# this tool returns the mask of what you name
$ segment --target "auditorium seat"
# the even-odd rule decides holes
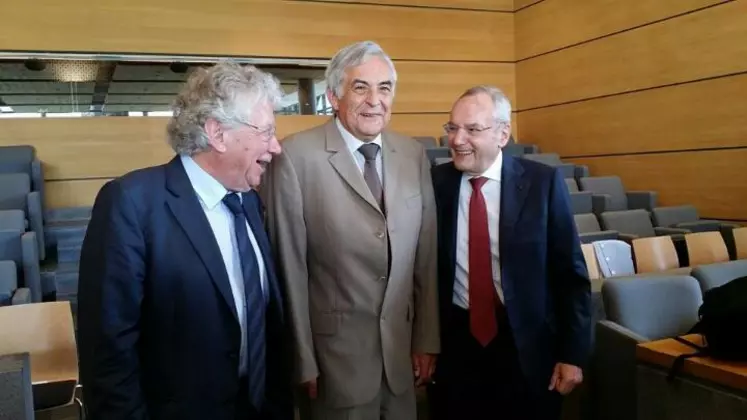
[[[620,238],[629,242],[637,238],[650,237],[666,235],[674,235],[676,240],[690,231],[684,229],[656,227],[652,224],[649,212],[640,208],[635,210],[611,211],[603,212],[600,217],[602,223],[602,227],[607,230],[615,230],[620,232]]]
[[[685,241],[689,259],[689,265],[693,266],[716,263],[725,262],[729,261],[729,255],[724,240],[719,232],[699,232],[697,233],[690,233],[685,235]]]
[[[633,254],[637,273],[670,272],[676,270],[685,271],[681,274],[688,274],[690,269],[681,270],[679,258],[673,241],[671,236],[656,236],[658,237],[639,238],[632,241]]]
[[[30,289],[22,287],[18,288],[18,272],[15,261],[9,260],[0,260],[0,307],[5,306],[31,303]]]
[[[31,190],[39,192],[42,197],[44,197],[44,180],[42,166],[40,160],[35,157],[35,149],[29,145],[16,145],[14,146],[0,146],[0,174],[19,173],[24,173],[28,175],[31,180]]]
[[[583,255],[587,266],[587,270],[589,275],[590,280],[597,280],[602,278],[593,245],[589,243],[586,243],[581,245]]]
[[[741,227],[732,230],[731,232],[734,244],[735,252],[735,259],[747,259],[747,227]]]
[[[412,138],[419,142],[426,148],[432,148],[439,147],[439,143],[437,139],[435,137],[429,136],[416,136]]]
[[[727,262],[701,265],[694,268],[692,274],[698,281],[703,293],[713,288],[721,286],[731,281],[741,277],[747,277],[747,259]]]
[[[31,374],[30,357],[28,353],[16,353],[12,354],[4,354],[0,355],[0,418],[4,419],[21,420],[33,420],[35,416],[33,404],[33,394],[31,380]]]
[[[597,259],[599,269],[603,278],[608,278],[626,276],[635,274],[634,266],[631,247],[628,243],[614,238],[609,240],[599,240],[592,243]]]
[[[452,161],[452,158],[450,157],[439,157],[434,160],[434,165],[437,166],[443,164],[448,163]]]
[[[582,192],[578,190],[578,187],[574,178],[565,178],[565,183],[569,190],[571,209],[574,215],[579,214],[593,213],[593,202],[592,193],[588,192]]]
[[[591,370],[592,396],[595,418],[610,420],[628,420],[636,418],[637,405],[636,368],[637,364],[636,349],[637,344],[686,334],[698,321],[698,310],[702,302],[701,290],[697,280],[691,276],[674,275],[648,276],[645,275],[608,279],[602,285],[601,291],[607,318],[596,324],[596,342]]]
[[[29,175],[22,173],[14,173],[10,174],[0,174],[0,210],[20,210],[24,212],[25,219],[24,230],[28,227],[28,231],[33,231],[36,235],[37,255],[41,261],[45,258],[45,250],[43,220],[43,211],[41,203],[41,196],[39,192],[31,190],[31,181]]]
[[[679,206],[657,207],[652,210],[652,217],[655,226],[662,227],[683,228],[693,232],[719,231],[721,227],[721,223],[714,220],[701,220],[695,207],[691,205],[683,205]]]
[[[584,169],[586,167],[578,167],[571,163],[562,162],[557,153],[534,153],[522,156],[523,158],[545,164],[559,169],[559,170],[565,178],[575,178],[583,176],[588,176],[588,168]]]
[[[36,232],[24,232],[24,214],[18,210],[12,211],[0,211],[0,260],[7,261],[13,261],[17,270],[17,278],[21,286],[30,289],[31,302],[40,302],[43,293],[41,285],[39,261],[36,243]]]
[[[425,150],[428,158],[431,164],[432,165],[436,165],[436,158],[451,158],[450,149],[447,147],[437,147],[435,148],[428,148]]]
[[[581,191],[590,191],[594,195],[593,199],[594,213],[599,214],[609,211],[613,211],[642,209],[650,211],[657,206],[657,193],[653,191],[626,191],[621,180],[618,176],[602,176],[598,177],[583,177],[579,179],[579,184]]]
[[[612,230],[607,230],[603,231],[600,226],[597,217],[591,213],[587,213],[585,214],[574,214],[574,219],[581,243],[585,244],[589,244],[595,241],[611,239],[618,239],[619,235],[619,232]]]

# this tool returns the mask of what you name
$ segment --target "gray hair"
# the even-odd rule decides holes
[[[251,65],[244,66],[231,61],[222,61],[209,68],[198,68],[193,71],[172,105],[173,115],[167,126],[167,131],[169,144],[176,153],[190,156],[208,149],[209,141],[204,125],[208,119],[212,118],[223,124],[235,125],[244,122],[256,105],[268,100],[275,108],[283,96],[279,82],[274,76]]]
[[[487,85],[477,85],[465,91],[460,97],[460,99],[465,97],[477,95],[482,93],[487,95],[492,99],[493,105],[493,117],[496,121],[510,124],[511,120],[511,115],[512,109],[511,104],[507,96],[499,89],[493,86]]]
[[[362,41],[345,47],[338,51],[331,60],[325,72],[326,83],[329,90],[331,90],[337,98],[341,98],[344,93],[344,88],[343,84],[346,70],[351,67],[355,67],[362,64],[372,57],[378,57],[384,60],[389,66],[393,76],[393,83],[396,87],[397,76],[397,72],[391,59],[378,44],[372,41]],[[394,91],[394,85],[392,90]]]

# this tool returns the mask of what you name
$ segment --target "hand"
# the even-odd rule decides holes
[[[413,369],[416,380],[415,385],[417,387],[429,383],[435,370],[436,360],[436,356],[432,354],[416,354],[418,353],[412,355]]]
[[[308,394],[311,399],[316,399],[317,397],[317,380],[316,378],[302,384],[302,386],[306,388]]]
[[[566,395],[568,394],[583,381],[583,376],[581,368],[573,365],[562,363],[556,363],[553,374],[550,381],[549,390],[551,391],[555,390],[562,395]]]

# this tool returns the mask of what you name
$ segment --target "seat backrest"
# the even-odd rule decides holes
[[[678,256],[671,236],[656,236],[658,237],[639,238],[632,241],[633,252],[638,273],[643,273],[664,271],[679,268],[680,264]]]
[[[35,151],[33,147],[29,145],[14,145],[12,146],[0,146],[0,165],[9,162],[19,162],[28,165],[30,165],[35,158]]]
[[[17,267],[14,261],[4,260],[0,259],[0,307],[3,306],[10,305],[14,294],[18,287],[18,276]]]
[[[449,148],[445,147],[436,147],[432,148],[426,148],[426,154],[432,165],[434,165],[437,158],[450,158],[451,156]]]
[[[693,269],[692,274],[698,281],[702,289],[703,293],[713,288],[721,286],[735,279],[742,277],[747,276],[747,260],[732,261],[712,264],[700,265]]]
[[[8,229],[0,229],[0,260],[12,261],[20,268],[23,264],[23,252],[22,233],[20,230]]]
[[[695,266],[705,264],[709,264],[729,261],[729,254],[722,236],[719,232],[699,232],[697,233],[690,233],[685,235],[685,239],[689,260],[689,266]]]
[[[606,194],[610,196],[609,206],[606,210],[611,211],[628,210],[628,205],[627,198],[624,187],[621,180],[618,176],[603,176],[599,177],[583,177],[579,179],[579,185],[582,191],[590,191],[596,194]]]
[[[659,275],[655,276],[638,276],[606,279],[601,289],[606,315],[608,319],[650,340],[656,340],[686,334],[698,321],[698,310],[702,302],[701,290],[696,279],[690,276],[676,276]]]
[[[616,230],[622,233],[629,234],[634,234],[643,237],[649,237],[656,236],[648,211],[640,209],[630,210],[603,212],[600,216],[604,229],[609,230]]]
[[[597,261],[594,249],[592,244],[582,244],[581,246],[590,279],[593,280],[599,279],[602,277]]]
[[[685,205],[681,206],[655,207],[652,211],[652,215],[655,226],[662,227],[674,227],[681,223],[694,222],[699,220],[697,209],[691,205]]]
[[[70,303],[65,301],[9,306],[0,308],[0,339],[0,354],[20,353],[29,352],[31,361],[31,378],[33,383],[44,382],[78,381],[78,368],[77,349]]]
[[[429,136],[415,136],[412,138],[421,143],[424,147],[429,148],[437,147],[439,146],[438,141],[435,137]]]
[[[597,232],[601,231],[601,229],[597,217],[592,213],[587,213],[585,214],[574,214],[574,219],[577,229],[578,233],[584,233]]]
[[[578,192],[579,190],[576,180],[573,178],[565,178],[565,182],[570,193],[571,192]]]
[[[25,213],[21,210],[0,210],[0,230],[12,229],[22,231],[26,231],[26,222]]]
[[[27,197],[31,190],[31,180],[29,174],[19,173],[13,173],[9,174],[0,174],[0,210],[4,210],[17,209],[26,211],[27,207]]]
[[[609,240],[601,240],[593,242],[595,252],[602,277],[607,278],[625,276],[635,274],[631,246],[622,240],[611,239]]]
[[[734,238],[734,245],[736,249],[736,259],[747,259],[747,227],[741,227],[731,230]]]
[[[523,158],[534,161],[542,163],[550,166],[554,166],[563,163],[560,158],[558,154],[554,153],[536,153],[532,154],[527,154],[523,156]]]
[[[30,420],[34,419],[34,405],[32,385],[30,375],[30,359],[29,354],[25,353],[19,354],[0,354],[0,418],[18,420]]]

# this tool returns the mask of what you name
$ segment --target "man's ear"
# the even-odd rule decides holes
[[[339,108],[339,100],[336,96],[332,89],[327,89],[326,93],[327,97],[328,100],[334,112],[337,113],[337,112]]]
[[[213,149],[221,153],[226,151],[226,145],[225,141],[223,128],[220,123],[216,120],[212,118],[208,118],[204,126],[205,131],[207,134],[209,143]]]
[[[508,143],[511,135],[511,123],[504,123],[499,132],[499,144],[500,148],[504,148]]]

